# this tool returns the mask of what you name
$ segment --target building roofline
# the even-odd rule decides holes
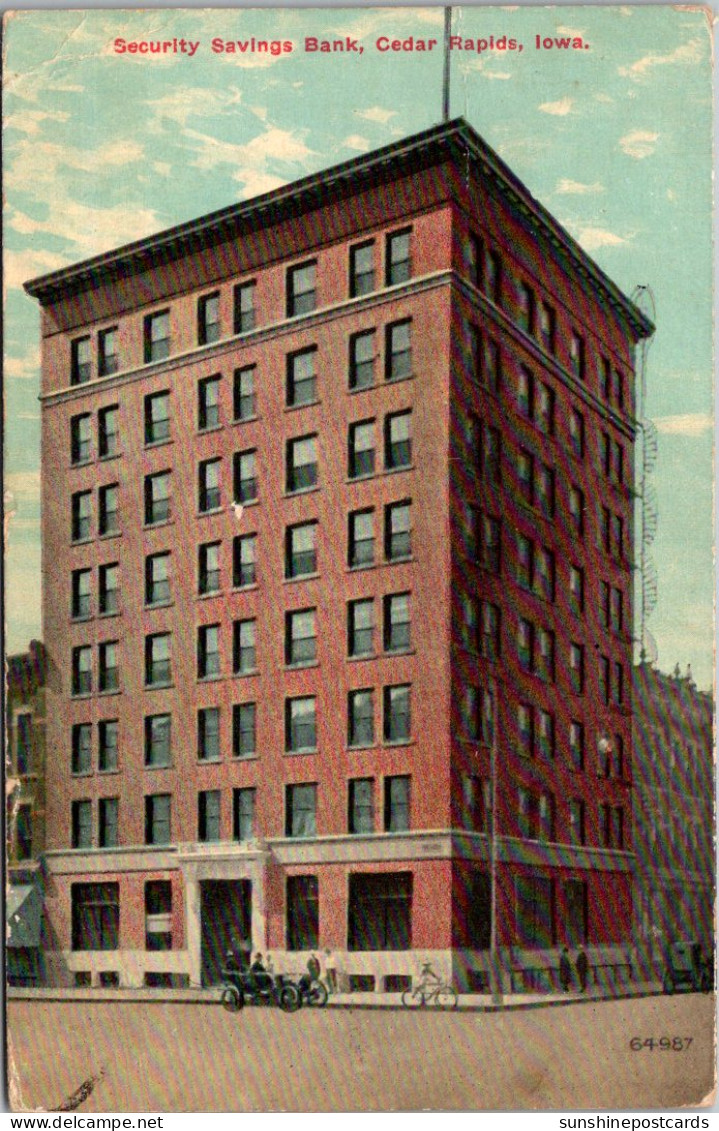
[[[540,202],[536,200],[510,168],[463,118],[458,118],[331,167],[241,203],[235,204],[26,282],[23,289],[45,305],[99,283],[141,270],[163,252],[168,260],[202,247],[209,236],[219,241],[265,222],[269,213],[274,223],[342,192],[365,183],[376,183],[378,172],[385,174],[437,163],[445,153],[471,153],[509,201],[521,213],[539,223],[546,238],[572,261],[574,267],[588,282],[601,289],[607,302],[627,321],[639,338],[652,335],[655,326],[621,291]]]

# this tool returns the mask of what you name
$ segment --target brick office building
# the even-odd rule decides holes
[[[26,288],[42,305],[44,635],[56,676],[48,685],[48,914],[54,950],[47,956],[57,981],[212,981],[228,943],[274,953],[277,965],[300,968],[310,949],[329,948],[352,986],[397,987],[427,958],[461,986],[482,984],[490,941],[490,808],[492,765],[496,774],[496,945],[522,967],[555,966],[558,945],[586,940],[608,966],[631,930],[631,575],[633,446],[633,345],[651,326],[464,121],[459,119],[252,200],[33,281]]]

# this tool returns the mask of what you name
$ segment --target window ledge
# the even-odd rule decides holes
[[[319,572],[311,572],[313,573],[302,574],[290,578],[286,577],[282,580],[284,584],[290,584],[310,580],[317,579],[321,576]],[[258,586],[254,586],[251,588],[255,588]]]
[[[111,531],[100,534],[98,534],[98,539],[101,541],[105,541],[110,540],[116,538],[122,537],[122,531],[117,530],[115,531]]]
[[[149,611],[156,609],[167,608],[174,606],[174,601],[170,599],[164,601],[150,602],[152,603],[145,602],[143,606],[144,610]]]
[[[232,678],[236,679],[248,677],[254,677],[260,675],[260,671],[257,667],[246,671],[232,671]]]
[[[71,775],[72,779],[78,779],[91,777],[93,774],[93,769],[88,769],[90,770],[71,771]]]
[[[283,670],[287,671],[304,670],[316,668],[320,667],[319,661],[315,660],[305,661],[291,663],[287,663],[283,666]]]
[[[256,753],[252,753],[254,754],[239,755],[233,754],[231,757],[232,763],[258,761],[260,756]]]
[[[216,674],[201,676],[197,676],[197,682],[202,684],[222,682],[226,677],[220,673]]]
[[[71,616],[71,623],[74,624],[86,623],[92,620],[95,614],[90,613],[90,614]]]
[[[219,424],[203,427],[197,427],[196,436],[200,437],[207,434],[212,434],[222,430],[224,426],[222,422],[217,423]]]
[[[86,700],[91,698],[93,693],[92,690],[84,692],[71,692],[71,698],[74,700]]]
[[[220,764],[222,760],[220,756],[209,758],[202,758],[198,756],[196,760],[198,766],[203,765],[216,765]]]
[[[401,747],[415,745],[416,740],[411,738],[399,739],[394,740],[386,739],[381,740],[384,747]]]
[[[413,372],[405,375],[394,377],[385,375],[384,384],[398,384],[404,381],[414,380],[416,376]]]
[[[81,538],[71,539],[71,546],[87,545],[93,541],[93,535],[89,535]]]
[[[145,522],[142,527],[143,531],[158,529],[165,527],[170,526],[175,524],[175,519],[171,517],[155,522]]]
[[[174,688],[174,682],[170,680],[170,681],[147,683],[144,684],[144,690],[148,690],[148,691]]]
[[[144,769],[150,771],[159,771],[163,770],[174,769],[174,764],[170,761],[171,762],[156,764],[152,764],[144,763]]]
[[[98,616],[99,619],[108,619],[121,616],[123,612],[120,610],[113,610],[115,611],[99,612]]]
[[[375,751],[379,748],[377,742],[372,743],[347,745],[346,749],[349,754],[359,751]]]
[[[381,654],[374,652],[357,655],[347,655],[347,662],[364,662],[378,659]]]
[[[321,489],[318,483],[314,485],[293,490],[287,490],[283,492],[283,498],[290,498],[308,495],[312,493],[317,492]]]
[[[220,514],[226,509],[223,505],[211,508],[197,510],[195,517],[199,519],[205,517]]]
[[[104,455],[98,456],[98,461],[102,463],[106,463],[115,459],[122,458],[123,453],[118,451],[119,452],[109,453]]]
[[[313,755],[311,756],[317,755],[318,751],[317,746],[312,748],[302,748],[294,750],[285,750],[284,752],[285,756],[292,757],[298,756]]]
[[[98,690],[98,696],[103,698],[108,697],[120,695],[123,693],[121,688],[112,688],[114,689]]]
[[[255,413],[251,415],[244,417],[237,417],[233,418],[232,423],[234,425],[239,425],[256,421],[261,419],[261,415]]]
[[[231,589],[231,593],[243,593],[255,591],[259,589],[259,582],[253,582],[243,585],[233,585]]]
[[[144,449],[152,449],[175,443],[173,437],[165,437],[160,439],[151,441],[146,441],[144,445]]]
[[[316,398],[312,400],[291,405],[287,405],[283,406],[283,411],[287,413],[297,411],[302,409],[320,405],[322,402],[320,398]]]
[[[214,590],[202,593],[198,593],[195,597],[195,601],[204,601],[223,596],[223,590],[221,589]]]
[[[238,508],[246,509],[250,507],[259,505],[259,497],[255,497],[248,500],[243,501],[239,500],[234,500],[231,506]]]
[[[121,768],[117,767],[113,768],[102,769],[98,768],[98,774],[105,776],[110,775],[116,775],[122,772]]]

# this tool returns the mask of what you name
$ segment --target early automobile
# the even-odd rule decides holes
[[[664,993],[671,994],[678,990],[709,992],[713,984],[713,973],[711,960],[704,957],[700,942],[679,942],[672,945],[667,952],[663,980]]]

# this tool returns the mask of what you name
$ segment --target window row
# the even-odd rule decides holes
[[[97,456],[102,459],[113,457],[119,453],[119,406],[114,404],[105,407],[97,412]],[[93,457],[92,439],[93,435],[93,413],[82,413],[71,417],[70,425],[70,441],[71,461],[73,465],[88,463]]]
[[[555,716],[551,711],[525,703],[519,703],[517,707],[515,740],[518,753],[524,758],[554,761],[557,753],[557,742]],[[596,739],[596,772],[598,777],[623,779],[625,773],[623,737],[617,734],[612,737],[602,734]],[[578,720],[570,720],[566,738],[566,754],[569,765],[576,771],[585,771],[587,760],[587,732],[584,724]]]
[[[535,792],[520,785],[518,789],[518,830],[520,836],[530,840],[552,842],[556,840],[556,803],[553,795],[545,792]],[[600,803],[597,810],[597,838],[599,846],[604,848],[619,849],[624,848],[624,812],[623,807]],[[581,799],[569,799],[569,839],[571,844],[582,845],[588,844],[587,815],[587,803]]]
[[[289,318],[308,314],[318,308],[317,260],[309,259],[286,269],[285,314]],[[171,309],[162,308],[143,317],[143,360],[145,364],[162,361],[170,357],[173,350]],[[352,246],[349,251],[349,295],[354,298],[377,290],[376,240],[368,240]],[[384,286],[393,286],[408,281],[411,276],[411,228],[387,234],[385,239]],[[227,327],[223,327],[221,292],[217,289],[199,296],[197,302],[197,342],[200,346],[212,344],[228,336]],[[261,325],[256,298],[256,280],[250,279],[233,286],[232,331],[234,335],[247,333]],[[118,327],[113,325],[98,332],[96,351],[97,377],[110,376],[121,368]],[[81,384],[93,379],[93,341],[91,335],[84,335],[71,341],[70,371],[72,384]]]

